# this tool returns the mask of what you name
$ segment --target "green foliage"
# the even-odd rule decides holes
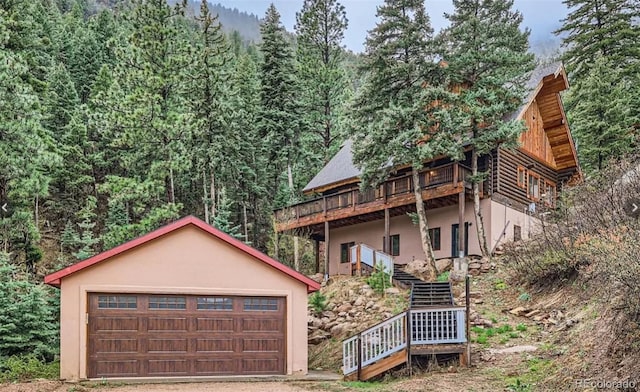
[[[520,323],[516,326],[516,330],[522,332],[527,331],[527,327],[526,324]]]
[[[48,379],[55,380],[59,379],[60,365],[58,361],[46,362],[31,353],[26,355],[12,356],[5,359],[0,359],[0,382],[23,382],[38,379]]]
[[[527,302],[531,301],[531,297],[529,293],[523,292],[518,296],[518,300],[522,302]]]
[[[0,360],[16,355],[31,354],[36,358],[44,361],[53,359],[53,355],[57,352],[57,340],[58,334],[57,321],[53,319],[52,310],[47,300],[47,294],[42,286],[33,284],[18,276],[15,267],[8,263],[8,255],[0,253]]]
[[[497,290],[504,290],[508,288],[508,286],[506,282],[505,282],[501,279],[496,279],[496,281],[494,283],[494,288]]]
[[[449,280],[449,271],[445,271],[437,276],[437,282],[448,282]]]
[[[391,285],[391,278],[389,273],[385,272],[383,267],[380,263],[379,265],[375,267],[373,271],[366,281],[369,286],[378,294],[383,294],[386,288],[389,288]]]
[[[319,314],[326,310],[327,304],[327,300],[326,296],[319,291],[317,291],[309,296],[309,304],[315,313]]]
[[[512,392],[527,392],[531,390],[531,386],[521,381],[521,379],[517,378],[514,382],[507,385],[507,391]]]

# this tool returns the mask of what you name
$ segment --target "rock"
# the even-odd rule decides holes
[[[375,304],[375,302],[374,301],[370,301],[365,305],[365,309],[371,309]]]
[[[497,268],[497,263],[493,262],[490,263],[490,267],[493,271],[494,270]]]
[[[333,326],[330,331],[332,336],[339,336],[344,330],[344,324],[339,324],[334,326]]]
[[[457,368],[456,368],[453,366],[449,366],[447,370],[449,374],[450,373],[457,373]]]
[[[321,327],[323,323],[322,322],[319,318],[315,317],[311,317],[308,322],[309,325],[315,328],[319,328]]]
[[[470,298],[479,298],[481,296],[481,292],[477,291],[470,291]]]
[[[493,353],[486,351],[484,351],[480,353],[480,358],[481,360],[486,362],[490,362],[495,360],[495,357],[491,354]]]
[[[348,312],[352,309],[352,305],[348,303],[347,303],[340,305],[337,309],[337,311],[341,313],[344,312]]]
[[[364,301],[365,301],[363,297],[357,297],[353,303],[353,306],[360,307],[364,305]]]
[[[520,316],[528,312],[527,311],[524,307],[517,307],[513,309],[508,312],[512,314],[514,315],[519,316]]]
[[[330,334],[322,330],[317,330],[315,331],[309,335],[308,339],[308,343],[311,344],[318,344],[327,339],[331,336]]]
[[[530,318],[537,315],[541,313],[542,312],[538,309],[536,309],[529,312],[524,315],[525,317]]]
[[[469,263],[468,267],[470,270],[473,269],[480,269],[481,267],[481,263],[477,262],[478,261],[474,261]]]
[[[538,322],[542,321],[544,318],[544,316],[542,315],[538,315],[533,317],[533,321]]]
[[[327,310],[322,313],[322,316],[327,318],[332,319],[336,317],[336,314],[332,311]]]
[[[475,304],[482,304],[485,302],[481,299],[474,299],[473,302]]]
[[[446,259],[442,259],[436,260],[436,266],[439,274],[440,273],[450,270],[452,268],[453,264],[453,260],[449,258],[444,258]]]
[[[490,320],[486,319],[480,319],[480,324],[488,328],[492,328],[494,327],[494,323]]]
[[[341,312],[337,315],[342,318],[343,318],[347,316],[348,314],[349,313],[342,311],[344,312]]]
[[[481,265],[480,270],[484,272],[489,271],[491,268],[489,263],[484,263],[482,264]]]
[[[385,293],[388,294],[395,295],[400,294],[400,289],[399,289],[395,287],[390,287],[386,289],[385,288]]]

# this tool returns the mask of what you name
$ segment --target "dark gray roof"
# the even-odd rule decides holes
[[[352,157],[352,140],[348,139],[343,144],[339,151],[306,186],[303,190],[303,192],[308,192],[320,187],[330,184],[358,177],[361,175],[361,171],[355,167]]]
[[[331,184],[359,177],[362,172],[353,164],[352,147],[353,141],[349,138],[343,144],[339,151],[304,188],[302,192],[311,192],[318,188]],[[507,116],[507,120],[515,119],[526,107],[534,97],[532,96],[537,93],[537,88],[542,79],[548,75],[554,74],[563,67],[561,61],[538,66],[532,73],[526,85],[526,87],[529,92],[527,98],[518,110]]]

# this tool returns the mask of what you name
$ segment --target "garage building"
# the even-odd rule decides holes
[[[262,375],[305,374],[307,370],[307,294],[319,289],[318,283],[194,217],[186,217],[148,234],[47,276],[45,283],[61,288],[61,380],[151,377],[202,377],[236,375]]]

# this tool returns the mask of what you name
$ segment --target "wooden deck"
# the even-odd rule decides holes
[[[402,207],[411,208],[415,203],[412,179],[410,173],[389,180],[376,188],[363,191],[355,189],[340,192],[297,204],[275,211],[276,228],[279,232],[303,228],[314,227],[320,229],[323,222],[331,222],[340,226],[340,222],[347,224],[358,223],[348,220],[352,218],[357,218],[361,221],[367,221],[381,218],[380,213],[386,210],[395,210],[399,213],[405,213]],[[423,171],[419,174],[422,199],[426,201],[441,202],[442,206],[456,203],[458,200],[456,196],[464,192],[469,185],[466,180],[470,175],[470,169],[458,163],[451,163]]]

